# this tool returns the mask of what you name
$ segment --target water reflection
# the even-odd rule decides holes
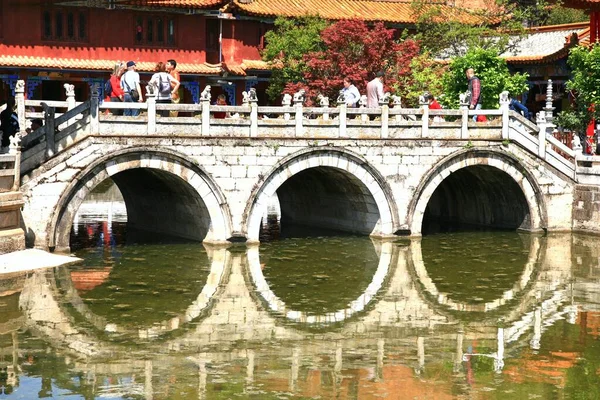
[[[594,396],[600,386],[600,305],[600,249],[597,238],[573,235],[541,237],[498,234],[432,238],[398,243],[346,238],[290,240],[259,247],[204,248],[200,245],[114,247],[112,251],[85,250],[86,262],[82,266],[30,273],[0,284],[0,366],[0,387],[11,398],[59,397],[67,394],[77,398],[113,397],[126,398],[314,398],[436,398],[511,397],[516,393],[539,398]],[[321,241],[329,250],[316,251]],[[321,329],[304,329],[317,324]]]

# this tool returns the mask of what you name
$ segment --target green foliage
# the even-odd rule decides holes
[[[508,90],[514,97],[527,91],[527,74],[510,74],[505,60],[498,57],[497,51],[480,48],[469,49],[465,56],[453,58],[447,72],[443,77],[442,82],[444,97],[440,100],[448,108],[459,108],[459,95],[467,90],[468,82],[465,73],[466,69],[473,68],[476,75],[480,78],[483,103],[483,109],[489,109],[498,108],[498,98],[501,91]]]
[[[560,113],[555,121],[558,126],[581,133],[585,131],[590,120],[600,118],[600,107],[594,105],[600,105],[600,44],[594,44],[590,48],[579,46],[572,49],[568,59],[568,63],[572,70],[572,77],[567,83],[567,88],[575,93],[576,97],[576,101],[571,110],[567,110]]]
[[[418,107],[418,97],[426,91],[438,98],[443,94],[442,78],[448,67],[433,60],[430,53],[426,52],[412,59],[410,63],[410,75],[399,78],[397,83],[393,88],[394,92],[402,97],[404,107]]]
[[[302,80],[306,69],[306,64],[304,60],[304,55],[311,52],[324,50],[324,44],[321,38],[321,31],[329,25],[326,21],[316,16],[307,16],[299,19],[279,17],[275,20],[274,30],[265,33],[265,39],[267,44],[263,52],[263,59],[267,61],[279,62],[283,64],[282,68],[273,69],[272,77],[267,92],[269,99],[274,100],[280,97],[287,82],[297,82]]]
[[[563,6],[555,6],[550,9],[548,17],[546,21],[546,25],[556,25],[572,23],[581,22],[587,21],[589,18],[583,10],[561,7]]]
[[[499,54],[512,48],[515,44],[514,38],[526,34],[522,23],[527,17],[528,13],[523,9],[502,1],[498,4],[491,2],[490,7],[483,10],[458,12],[452,15],[447,15],[447,9],[440,6],[432,6],[430,2],[423,0],[414,0],[412,4],[413,12],[417,20],[416,27],[417,33],[415,38],[421,42],[421,47],[435,55],[443,57],[463,56],[469,48],[478,48],[494,50]]]

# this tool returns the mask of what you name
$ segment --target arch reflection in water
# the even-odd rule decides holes
[[[489,312],[515,299],[530,282],[540,262],[540,242],[539,237],[511,232],[480,232],[445,235],[436,235],[424,238],[420,241],[414,241],[411,247],[411,259],[413,268],[420,284],[436,303],[451,310],[465,312]]]
[[[225,275],[228,254],[224,249],[216,250],[209,247],[205,250],[199,245],[171,245],[167,246],[140,246],[123,247],[118,262],[114,263],[112,259],[103,259],[98,257],[94,250],[86,254],[82,251],[77,254],[85,258],[87,266],[83,268],[60,268],[55,273],[58,285],[64,294],[64,299],[89,323],[100,331],[143,338],[154,338],[179,328],[184,324],[194,320],[207,310]],[[105,265],[100,271],[93,265]]]
[[[268,309],[291,321],[310,324],[328,324],[341,322],[366,309],[383,286],[386,278],[392,268],[392,244],[388,242],[373,242],[364,238],[347,238],[344,242],[331,238],[311,239],[295,240],[297,250],[290,251],[290,240],[286,241],[287,250],[279,248],[277,243],[261,247],[261,251],[255,246],[248,249],[248,267],[256,292],[266,302]],[[331,253],[338,257],[322,257]],[[295,260],[293,266],[289,261]]]

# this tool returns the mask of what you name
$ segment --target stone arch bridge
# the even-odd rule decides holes
[[[488,116],[489,123],[472,123],[473,110],[429,110],[425,104],[419,110],[391,107],[348,109],[344,106],[305,108],[300,101],[293,106],[259,107],[252,101],[241,106],[211,106],[207,98],[197,105],[157,105],[151,92],[145,104],[99,103],[97,97],[78,104],[71,93],[65,103],[24,100],[17,87],[19,115],[25,127],[29,119],[45,117],[45,125],[21,138],[21,190],[24,202],[22,218],[30,246],[62,250],[69,248],[69,234],[73,218],[85,196],[108,177],[118,185],[127,206],[128,224],[142,230],[213,243],[241,240],[258,242],[262,217],[271,198],[278,196],[283,222],[384,237],[401,234],[419,236],[428,224],[459,223],[530,231],[595,229],[594,219],[600,218],[592,206],[600,201],[596,184],[600,183],[600,172],[595,159],[582,157],[549,134],[554,126],[542,119],[535,125],[509,110],[505,101],[499,110],[477,111]],[[139,118],[105,115],[105,109],[121,109],[126,106],[144,109]],[[178,108],[182,114],[179,118],[158,117],[156,111]],[[231,113],[232,118],[213,119],[214,111]],[[44,112],[25,112],[25,108],[44,107]],[[444,122],[432,122],[433,115],[446,117]]]

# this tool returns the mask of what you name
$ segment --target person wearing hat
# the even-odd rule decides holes
[[[379,71],[374,79],[367,84],[367,107],[371,108],[375,108],[379,107],[379,101],[383,98],[384,94],[383,87],[384,73],[383,71]]]
[[[137,64],[133,61],[128,61],[126,65],[127,70],[121,77],[121,87],[124,92],[124,102],[137,102],[135,101],[143,102],[142,93],[140,85],[140,79],[139,74],[135,70]],[[125,109],[122,115],[129,116],[138,116],[140,111],[139,109]]]

